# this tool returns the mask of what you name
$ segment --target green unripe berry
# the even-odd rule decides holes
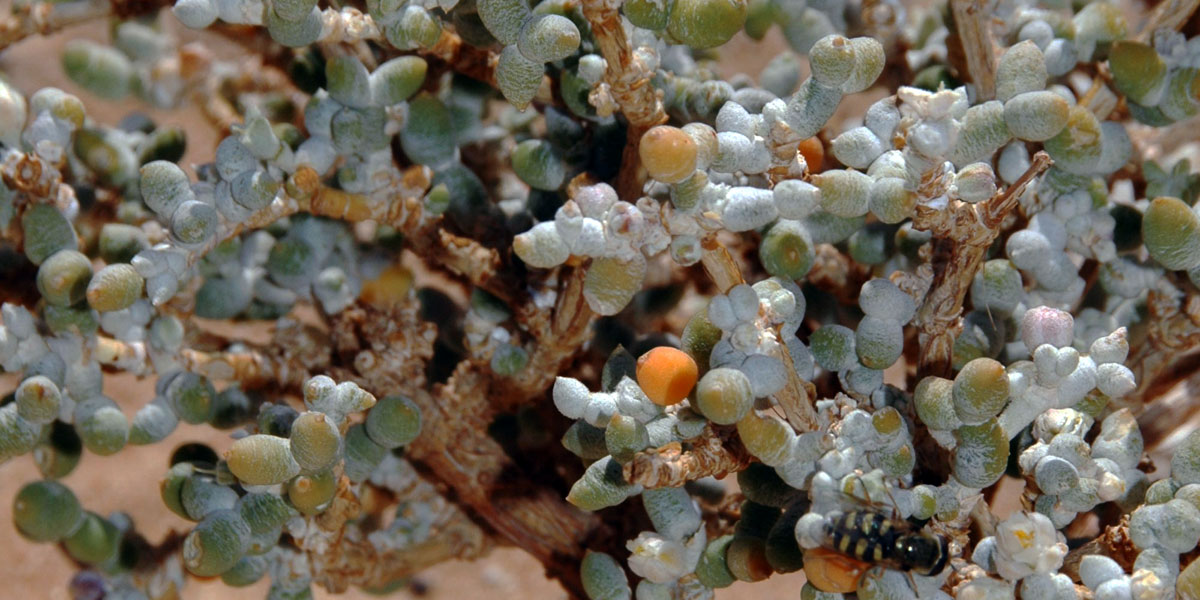
[[[129,307],[141,296],[144,285],[144,278],[129,264],[112,264],[101,269],[91,280],[86,289],[86,295],[89,305],[94,309],[100,312],[120,310]]]
[[[873,179],[864,173],[847,170],[828,170],[812,177],[812,183],[820,189],[820,205],[830,214],[844,218],[857,217],[867,214],[870,204],[870,192]]]
[[[88,90],[102,97],[115,100],[120,99],[127,95],[134,80],[134,70],[129,58],[115,48],[94,43],[90,41],[76,39],[68,42],[62,53],[63,70],[73,81]]]
[[[601,315],[609,316],[614,315],[622,310],[642,287],[647,267],[646,261],[639,256],[630,262],[604,257],[594,259],[589,267],[585,277],[584,296],[591,309]]]
[[[182,372],[172,377],[164,392],[164,396],[180,419],[189,424],[199,424],[207,422],[211,417],[214,398],[216,394],[215,389],[207,378],[197,374],[188,372]]]
[[[94,565],[102,563],[115,556],[119,548],[122,533],[109,521],[92,512],[87,512],[80,527],[70,536],[63,541],[65,550],[75,560],[85,564]]]
[[[387,106],[399,103],[408,99],[417,92],[424,81],[427,70],[427,63],[423,58],[416,56],[401,56],[388,61],[380,65],[370,76],[370,84],[375,105]]]
[[[649,435],[645,426],[635,418],[615,413],[605,429],[605,443],[608,454],[618,461],[624,463],[632,459],[635,454],[650,445]]]
[[[622,12],[635,26],[653,31],[661,31],[667,27],[673,3],[673,0],[629,0],[621,4]]]
[[[569,19],[563,16],[554,14],[544,14],[535,16],[526,21],[520,33],[517,45],[522,54],[531,61],[544,63],[561,60],[575,53],[580,44],[580,33],[576,25]]]
[[[129,422],[121,411],[116,406],[103,406],[94,410],[88,411],[86,417],[76,422],[76,428],[85,448],[92,453],[104,456],[112,455],[123,449],[128,440],[130,431]]]
[[[1010,132],[1019,139],[1031,141],[1046,141],[1061,132],[1068,122],[1070,106],[1062,96],[1052,91],[1040,90],[1019,94],[1004,104],[1004,120]]]
[[[810,338],[810,345],[815,360],[821,367],[831,371],[840,371],[848,369],[858,364],[858,360],[855,347],[855,332],[844,326],[834,324],[821,327],[815,331]]]
[[[249,493],[239,498],[236,505],[236,510],[248,525],[252,534],[258,536],[273,532],[277,534],[284,525],[296,512],[280,495],[272,493]]]
[[[282,45],[292,48],[303,48],[317,41],[321,34],[323,22],[320,10],[314,6],[309,8],[308,12],[296,19],[292,20],[285,19],[273,10],[267,11],[266,20],[267,29],[272,39]]]
[[[792,443],[795,439],[795,435],[790,426],[780,419],[772,415],[763,417],[751,411],[737,423],[737,430],[740,438],[749,453],[768,466],[778,466],[783,464],[790,458]]]
[[[345,473],[352,482],[360,482],[366,480],[383,459],[388,449],[374,441],[368,434],[365,425],[357,424],[348,429],[345,436],[344,456],[345,464]]]
[[[64,477],[72,471],[78,463],[82,454],[82,443],[73,427],[60,421],[52,423],[47,439],[40,443],[33,451],[33,456],[40,472],[46,479],[56,479]]]
[[[1142,235],[1146,249],[1153,258],[1169,270],[1189,270],[1200,265],[1200,217],[1186,204],[1177,198],[1161,197],[1154,199],[1144,213],[1142,223]]]
[[[849,40],[854,50],[854,67],[849,77],[842,84],[841,88],[843,93],[850,94],[864,91],[872,85],[882,72],[886,62],[885,54],[881,42],[874,38],[865,36],[853,38]]]
[[[512,154],[512,162],[513,170],[521,180],[536,189],[551,191],[556,190],[562,185],[566,175],[566,168],[561,158],[551,144],[543,140],[535,139],[528,139],[517,145]]]
[[[671,10],[667,30],[670,35],[681,43],[697,50],[712,48],[722,45],[731,39],[744,25],[747,14],[747,3],[743,0],[676,0]]]
[[[233,587],[243,587],[251,585],[257,582],[266,574],[268,567],[267,559],[260,556],[244,556],[230,569],[221,574],[221,579],[224,584]]]
[[[953,394],[954,383],[950,380],[938,377],[928,376],[919,382],[914,393],[914,402],[917,414],[921,421],[931,429],[942,431],[949,431],[958,427],[962,424],[957,415]]]
[[[212,239],[216,232],[218,218],[216,210],[212,205],[197,201],[188,201],[180,205],[174,212],[171,217],[170,229],[172,234],[180,243],[190,246],[200,245]]]
[[[854,347],[859,362],[868,368],[882,370],[890,366],[899,358],[903,351],[903,328],[899,321],[889,318],[866,316],[859,323],[855,333],[855,342]]]
[[[188,480],[195,472],[195,466],[189,462],[181,462],[172,466],[165,477],[160,483],[160,495],[167,508],[176,514],[186,519],[192,519],[182,503],[182,489]]]
[[[19,385],[15,393],[18,415],[29,422],[37,424],[47,424],[53,421],[58,415],[61,402],[61,393],[57,386],[48,378],[40,374],[26,379]]]
[[[899,177],[878,177],[870,184],[869,199],[870,212],[875,215],[883,222],[889,224],[899,223],[910,217],[916,204],[917,196],[915,192],[907,189],[905,180]]]
[[[998,61],[995,77],[996,87],[996,98],[1003,103],[1023,93],[1045,89],[1047,74],[1045,59],[1037,44],[1030,40],[1025,40],[1008,48]]]
[[[973,488],[984,488],[995,482],[1003,475],[1007,465],[1010,449],[1007,437],[996,419],[992,418],[979,425],[963,425],[954,432],[957,443],[953,458],[953,475],[958,482],[965,486]]]
[[[781,218],[765,235],[759,247],[759,258],[765,270],[771,275],[791,280],[801,280],[810,270],[815,259],[814,245],[808,231],[801,222]]]
[[[21,225],[24,235],[23,242],[25,255],[34,265],[40,265],[48,258],[61,250],[77,250],[78,244],[75,232],[71,224],[54,206],[46,204],[35,204],[27,209],[22,216]]]
[[[206,475],[194,474],[185,480],[180,490],[180,501],[189,518],[195,521],[199,521],[209,514],[218,510],[224,510],[234,508],[238,499],[238,495],[231,487],[218,483]]]
[[[251,534],[249,526],[235,510],[221,510],[208,515],[184,539],[182,550],[184,565],[190,573],[202,577],[216,576],[230,569],[245,555]]]
[[[812,77],[821,84],[831,87],[840,87],[851,77],[856,65],[854,45],[845,37],[838,35],[830,35],[822,38],[815,43],[809,51],[809,58],[811,67]]]
[[[326,80],[326,88],[331,98],[344,105],[353,108],[365,108],[371,104],[370,76],[366,68],[358,58],[350,55],[342,55],[333,58],[328,61],[325,68]]]
[[[72,250],[60,250],[44,261],[37,271],[37,289],[48,304],[64,307],[76,304],[85,298],[88,284],[93,275],[91,263],[82,253]]]
[[[135,415],[132,421],[130,432],[129,442],[136,445],[143,445],[157,442],[163,440],[174,431],[179,421],[178,417],[164,400],[158,399],[142,406]]]
[[[766,547],[764,539],[756,537],[735,535],[726,552],[726,565],[729,570],[739,581],[752,582],[764,580],[772,574],[773,570],[766,556]]]
[[[495,74],[497,83],[506,100],[519,109],[524,110],[534,98],[542,82],[544,71],[544,66],[541,62],[532,61],[523,54],[516,45],[511,45],[504,48],[497,63]]]
[[[27,539],[37,542],[53,542],[61,540],[74,533],[82,525],[84,514],[78,500],[72,491],[62,484],[54,481],[44,480],[29,483],[22,487],[14,499],[13,510],[13,519],[18,532]]]
[[[421,426],[421,411],[414,401],[404,396],[394,395],[382,398],[368,413],[365,425],[367,433],[374,442],[387,449],[393,449],[411,443],[419,434]]]
[[[726,553],[735,536],[726,534],[709,542],[701,556],[695,572],[700,582],[706,586],[715,589],[728,587],[738,580],[730,571],[726,563]]]
[[[341,436],[337,426],[326,414],[318,412],[305,412],[297,417],[293,423],[289,441],[291,452],[302,470],[309,471],[318,471],[330,466],[338,459],[340,452]]]
[[[480,0],[476,3],[479,16],[486,28],[501,44],[510,45],[517,43],[523,26],[531,18],[531,13],[528,3],[523,0]]]
[[[1102,132],[1100,123],[1096,116],[1084,107],[1076,105],[1070,108],[1067,124],[1058,134],[1044,142],[1044,148],[1055,161],[1056,167],[1075,174],[1090,174],[1103,153]]]
[[[331,470],[327,469],[311,474],[298,476],[290,481],[287,486],[288,501],[304,515],[312,515],[317,514],[326,509],[336,493],[338,481]]]
[[[609,454],[606,443],[606,430],[589,424],[585,421],[579,420],[570,426],[564,434],[561,441],[564,447],[584,460],[596,460]]]
[[[1005,368],[1001,363],[989,358],[978,358],[967,363],[954,379],[952,395],[957,416],[962,422],[973,425],[978,425],[999,414],[1008,401],[1009,391],[1009,382]]]
[[[301,470],[291,452],[288,439],[270,435],[256,434],[235,441],[226,456],[231,471],[242,482],[251,485],[272,485],[282,483],[296,476]]]
[[[590,600],[630,600],[633,596],[624,571],[614,558],[606,553],[595,552],[588,550],[580,563],[581,581],[585,592]]]
[[[1112,44],[1108,57],[1108,61],[1112,75],[1114,87],[1131,101],[1150,106],[1156,105],[1167,81],[1167,65],[1155,49],[1145,43],[1129,40],[1121,40]]]
[[[750,381],[742,371],[729,368],[718,368],[708,371],[700,380],[696,390],[695,408],[709,420],[719,424],[729,425],[739,422],[753,407],[754,398]]]
[[[39,439],[43,427],[28,421],[18,414],[18,407],[14,402],[0,407],[0,461],[27,453],[35,447]]]
[[[566,498],[568,502],[584,510],[592,511],[622,503],[628,496],[632,488],[624,479],[621,464],[610,456],[606,456],[588,466],[583,475],[572,487]]]
[[[433,166],[441,165],[449,162],[454,156],[455,148],[451,115],[445,104],[432,95],[421,94],[409,101],[409,116],[405,128],[400,134],[401,146],[410,159],[417,163]]]

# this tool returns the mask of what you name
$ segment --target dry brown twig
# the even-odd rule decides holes
[[[619,11],[621,3],[615,0],[582,0],[582,9],[592,28],[592,34],[601,53],[608,64],[604,82],[610,87],[611,95],[628,121],[627,140],[623,151],[616,189],[620,197],[631,201],[641,195],[642,189],[639,172],[638,145],[643,133],[655,126],[665,122],[667,118],[659,93],[650,82],[653,72],[634,58],[633,49],[625,34]]]
[[[624,477],[629,483],[642,485],[647,488],[678,487],[689,481],[711,476],[719,478],[743,470],[751,463],[752,459],[729,429],[717,429],[709,424],[697,439],[687,441],[687,449],[679,442],[673,442],[661,447],[638,452],[623,468]]]
[[[996,47],[993,39],[990,22],[991,16],[987,3],[983,0],[957,0],[950,3],[954,19],[965,55],[970,79],[975,86],[976,102],[979,103],[994,99],[995,95]]]
[[[950,372],[953,340],[967,291],[990,245],[1000,235],[1000,223],[1015,208],[1024,189],[1053,162],[1045,152],[1039,151],[1033,158],[1031,165],[1019,179],[992,198],[977,205],[956,202],[948,208],[937,208],[918,204],[913,221],[916,228],[928,230],[950,247],[945,264],[935,264],[933,282],[914,320],[919,330],[920,349],[918,370],[923,374],[944,376]]]

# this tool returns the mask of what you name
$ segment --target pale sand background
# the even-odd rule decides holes
[[[158,483],[166,469],[169,450],[186,441],[206,441],[222,453],[231,441],[221,433],[207,428],[183,424],[164,442],[146,447],[129,447],[113,457],[102,457],[85,453],[80,465],[64,482],[76,492],[87,509],[102,514],[119,509],[133,515],[139,530],[155,541],[172,528],[183,530],[191,525],[165,509],[158,495]],[[27,96],[41,87],[56,86],[83,97],[90,117],[113,126],[129,111],[147,112],[159,124],[180,124],[188,130],[188,153],[182,164],[210,160],[218,138],[203,121],[182,111],[155,110],[135,100],[111,102],[88,95],[70,82],[62,72],[57,49],[67,40],[77,38],[108,41],[105,25],[97,22],[43,39],[31,39],[0,53],[0,70]],[[65,586],[75,569],[55,545],[31,544],[17,535],[11,523],[12,500],[20,486],[40,477],[30,457],[26,456],[0,466],[0,587],[0,600],[70,600]],[[558,599],[566,596],[556,582],[545,579],[540,564],[518,549],[504,548],[475,563],[455,562],[442,564],[418,576],[428,591],[420,596],[408,590],[391,595],[395,598],[471,599],[532,598]],[[803,574],[775,575],[767,581],[754,584],[739,583],[717,592],[718,599],[753,598],[768,600],[794,599],[804,581]],[[106,394],[118,401],[128,417],[153,396],[153,380],[139,382],[131,376],[116,376],[106,383]],[[266,583],[243,589],[228,588],[220,583],[197,583],[193,580],[183,593],[187,600],[258,599],[265,597]],[[755,75],[774,54],[745,39],[734,41],[728,67]],[[334,596],[314,587],[316,598],[376,598],[360,592]],[[12,376],[0,376],[0,393],[7,393],[16,385]],[[782,46],[775,34],[768,42],[770,49]],[[0,0],[0,12],[9,11],[9,0]]]

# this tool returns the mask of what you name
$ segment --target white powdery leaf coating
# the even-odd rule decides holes
[[[867,282],[862,286],[859,299],[861,307],[865,315],[883,318],[888,318],[906,324],[915,316],[916,304],[912,297],[906,293],[888,279],[876,278]]]
[[[888,147],[869,127],[861,126],[847,131],[843,133],[833,140],[831,147],[834,155],[838,160],[847,166],[858,169],[867,169]]]
[[[1061,566],[1068,550],[1066,544],[1059,539],[1059,535],[1050,519],[1041,513],[1033,512],[1016,512],[998,525],[996,533],[996,564],[999,574],[1012,582],[1034,573],[1051,573],[1057,571]]]
[[[591,395],[590,401],[584,409],[583,420],[593,426],[602,428],[606,427],[613,416],[619,412],[617,406],[617,399],[615,394],[599,392]]]
[[[1122,327],[1108,335],[1097,339],[1090,345],[1089,355],[1099,366],[1108,363],[1123,363],[1128,355],[1129,349],[1126,328]]]
[[[651,401],[637,383],[628,377],[623,377],[614,390],[617,411],[622,415],[634,418],[641,423],[646,423],[662,415],[662,409]]]
[[[725,228],[734,232],[745,232],[765,226],[779,217],[779,213],[775,208],[774,195],[768,190],[756,187],[731,187],[725,195],[725,204],[721,211],[721,222],[725,224]]]
[[[1095,590],[1102,584],[1111,580],[1125,577],[1125,573],[1122,567],[1113,559],[1103,555],[1092,554],[1083,556],[1079,566],[1079,575],[1083,584],[1090,589]]]
[[[776,358],[760,354],[752,354],[742,364],[740,368],[747,376],[751,382],[754,397],[766,397],[776,393],[783,389],[787,381],[787,374],[783,364]]]
[[[221,20],[231,24],[262,25],[265,8],[261,0],[214,0]]]
[[[828,518],[821,514],[814,512],[808,512],[797,521],[794,532],[799,546],[804,549],[810,549],[821,547],[825,540],[830,523]]]
[[[1057,348],[1063,348],[1071,345],[1074,338],[1074,321],[1072,315],[1065,311],[1045,306],[1040,306],[1026,311],[1021,321],[1021,337],[1026,347],[1031,353],[1043,344],[1049,344]]]
[[[643,503],[649,516],[657,531],[668,539],[681,540],[699,530],[702,523],[699,507],[685,489],[681,487],[646,490],[643,494]]]
[[[1111,398],[1120,398],[1136,389],[1136,381],[1133,372],[1122,364],[1112,363],[1106,363],[1097,367],[1097,387],[1105,394]]]
[[[729,101],[724,104],[718,112],[715,123],[717,132],[732,132],[740,134],[748,139],[753,139],[756,133],[755,118],[742,105],[735,102]]]
[[[570,255],[570,250],[558,234],[553,222],[543,222],[537,224],[530,230],[515,237],[513,243],[514,252],[524,261],[531,266],[538,268],[551,268],[565,262]]]
[[[629,568],[636,574],[652,582],[663,584],[672,582],[693,571],[705,546],[706,539],[705,530],[701,529],[686,542],[670,540],[655,532],[641,532],[634,540],[630,540],[626,545],[631,554],[628,560]]]
[[[760,301],[758,296],[753,287],[747,284],[739,284],[729,290],[727,294],[734,317],[739,323],[750,322],[756,319],[759,315]]]
[[[186,27],[194,29],[203,29],[215,22],[218,17],[218,10],[214,0],[178,0],[172,8],[172,12]]]
[[[820,202],[820,191],[816,186],[804,181],[795,179],[779,182],[772,191],[778,215],[786,219],[798,220],[807,217],[818,209]]]
[[[557,377],[554,384],[552,394],[555,407],[565,416],[572,419],[579,419],[583,417],[590,400],[590,393],[586,386],[577,379],[566,377]]]
[[[729,331],[735,328],[739,321],[735,314],[732,304],[728,296],[723,295],[715,296],[710,302],[708,308],[708,318],[713,325],[724,331]]]

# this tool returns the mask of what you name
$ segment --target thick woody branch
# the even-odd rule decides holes
[[[353,379],[377,395],[407,393],[421,409],[422,433],[406,450],[406,457],[451,491],[454,502],[509,543],[525,550],[546,565],[549,575],[560,579],[570,592],[582,594],[577,565],[584,551],[584,542],[601,526],[597,517],[568,505],[553,487],[534,482],[488,433],[495,412],[488,400],[495,386],[506,385],[464,360],[447,382],[429,393],[402,370],[393,367],[411,362],[410,353],[403,350],[408,336],[419,327],[414,305],[384,317],[369,307],[355,306],[334,317],[333,322],[339,355],[353,355],[369,349],[373,357],[368,366],[356,357],[354,370],[334,369],[340,379]]]
[[[1133,392],[1118,400],[1119,404],[1128,407],[1138,414],[1157,398],[1181,380],[1195,374],[1194,370],[1176,368],[1182,365],[1189,365],[1194,361],[1196,348],[1200,345],[1200,295],[1190,294],[1180,301],[1168,295],[1151,290],[1147,299],[1148,321],[1149,326],[1146,339],[1134,349],[1126,363],[1134,374],[1137,386]],[[1167,421],[1162,424],[1172,423],[1177,425],[1180,421]]]
[[[582,0],[582,10],[591,25],[593,37],[607,63],[605,82],[609,85],[611,95],[629,123],[616,189],[620,198],[632,201],[641,195],[638,148],[641,137],[647,130],[666,121],[667,117],[658,92],[651,83],[653,72],[634,57],[633,48],[625,34],[619,10],[621,2],[612,0]]]
[[[996,53],[989,21],[991,14],[985,0],[957,0],[950,2],[953,16],[966,59],[969,78],[975,86],[977,104],[995,98]]]
[[[731,429],[716,429],[710,424],[698,438],[688,441],[686,450],[680,442],[672,442],[664,446],[637,453],[630,462],[623,466],[624,479],[633,484],[639,484],[647,488],[680,487],[686,482],[710,476],[720,478],[744,469],[753,461]]]
[[[1047,154],[1039,151],[1033,158],[1031,166],[1017,181],[992,198],[978,205],[957,203],[948,208],[936,208],[923,205],[917,205],[914,224],[917,228],[930,230],[936,237],[935,244],[948,249],[944,264],[934,264],[934,280],[914,320],[918,327],[920,344],[919,371],[922,375],[947,376],[951,368],[952,346],[966,294],[988,248],[1000,233],[1001,222],[1017,205],[1021,193],[1035,178],[1053,163]]]

